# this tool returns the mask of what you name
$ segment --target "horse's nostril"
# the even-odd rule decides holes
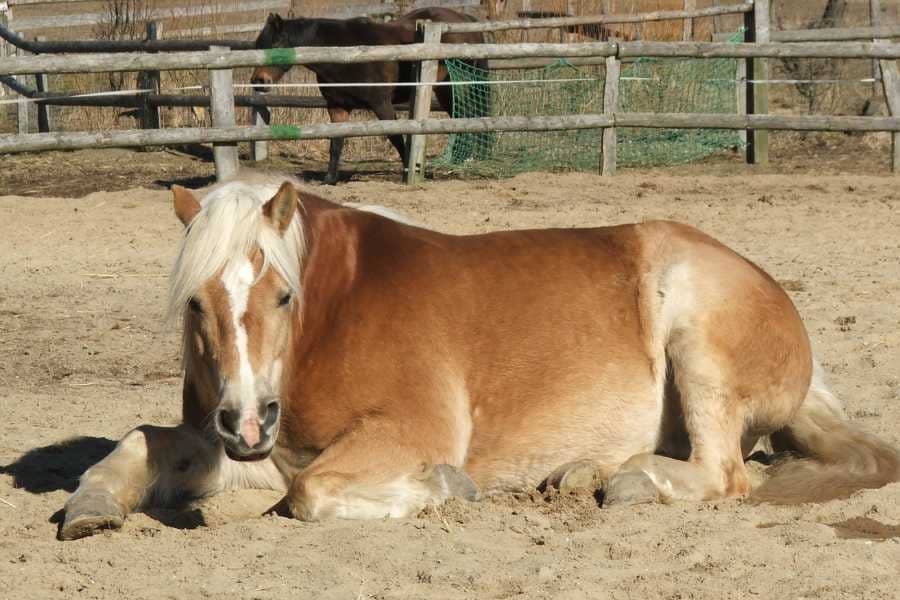
[[[263,429],[267,430],[274,426],[280,415],[280,405],[278,401],[271,401],[264,407]]]
[[[240,416],[238,411],[231,411],[222,409],[217,412],[217,420],[220,431],[230,436],[238,436],[239,422],[239,418]]]

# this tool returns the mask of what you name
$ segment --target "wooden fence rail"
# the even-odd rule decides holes
[[[772,32],[769,38],[775,42],[824,42],[883,39],[900,37],[900,24],[870,27],[834,28],[791,30]]]
[[[640,23],[668,20],[678,20],[717,16],[731,14],[740,14],[753,11],[753,2],[695,10],[669,11],[659,11],[634,15],[600,15],[573,17],[561,17],[478,22],[444,23],[440,26],[444,32],[451,33],[492,32],[508,30],[542,28],[555,28],[594,25]]]
[[[752,128],[772,130],[815,131],[881,131],[900,132],[900,117],[808,116],[701,114],[653,113],[615,113],[536,117],[499,117],[378,121],[312,124],[304,126],[276,125],[265,127],[185,128],[163,130],[54,133],[0,136],[0,153],[6,153],[93,148],[176,145],[195,143],[233,143],[260,140],[311,140],[350,137],[490,132],[499,131],[544,131],[590,129],[615,127],[707,129],[727,129],[738,130]]]
[[[521,58],[618,57],[745,58],[857,58],[900,59],[900,44],[850,42],[842,44],[799,43],[795,44],[773,43],[661,42],[634,41],[567,44],[537,43],[505,44],[418,44],[375,46],[278,48],[266,50],[214,51],[155,54],[126,53],[67,56],[27,56],[6,58],[0,66],[0,75],[136,71],[154,70],[218,69],[272,65],[284,66],[322,63],[359,63],[389,61],[414,62],[452,58],[468,59]]]

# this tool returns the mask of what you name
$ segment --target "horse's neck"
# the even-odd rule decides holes
[[[304,353],[316,339],[327,331],[327,320],[332,312],[329,307],[337,305],[353,284],[356,274],[361,222],[371,215],[346,209],[317,197],[303,195],[301,201],[307,245],[302,274],[302,316],[296,323],[294,341],[294,351]]]

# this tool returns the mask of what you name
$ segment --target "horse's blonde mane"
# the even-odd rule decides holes
[[[185,230],[178,256],[170,277],[168,315],[171,320],[182,313],[190,299],[206,281],[211,278],[231,261],[246,256],[256,248],[261,249],[264,259],[261,275],[271,266],[284,279],[295,293],[300,293],[301,265],[305,249],[304,232],[299,209],[282,237],[262,215],[262,206],[276,194],[280,185],[288,178],[266,179],[251,177],[214,186],[201,201],[201,209]]]

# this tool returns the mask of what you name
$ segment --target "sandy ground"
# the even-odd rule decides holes
[[[115,440],[139,423],[173,424],[179,413],[179,338],[162,320],[166,278],[180,230],[164,190],[128,189],[76,198],[0,196],[0,514],[0,598],[388,598],[411,597],[446,598],[900,598],[900,484],[818,506],[754,507],[735,501],[601,510],[592,496],[507,495],[472,504],[454,501],[406,520],[307,524],[280,517],[250,518],[278,499],[262,492],[225,495],[186,510],[133,515],[122,531],[69,543],[55,541],[55,516],[83,470],[110,450]],[[854,422],[900,445],[900,195],[893,178],[855,175],[682,176],[633,172],[609,180],[590,175],[532,174],[501,182],[434,182],[414,189],[383,181],[356,181],[320,191],[333,199],[375,202],[399,209],[431,228],[458,233],[525,227],[604,225],[663,216],[695,224],[755,260],[786,285],[806,320],[819,356]]]

